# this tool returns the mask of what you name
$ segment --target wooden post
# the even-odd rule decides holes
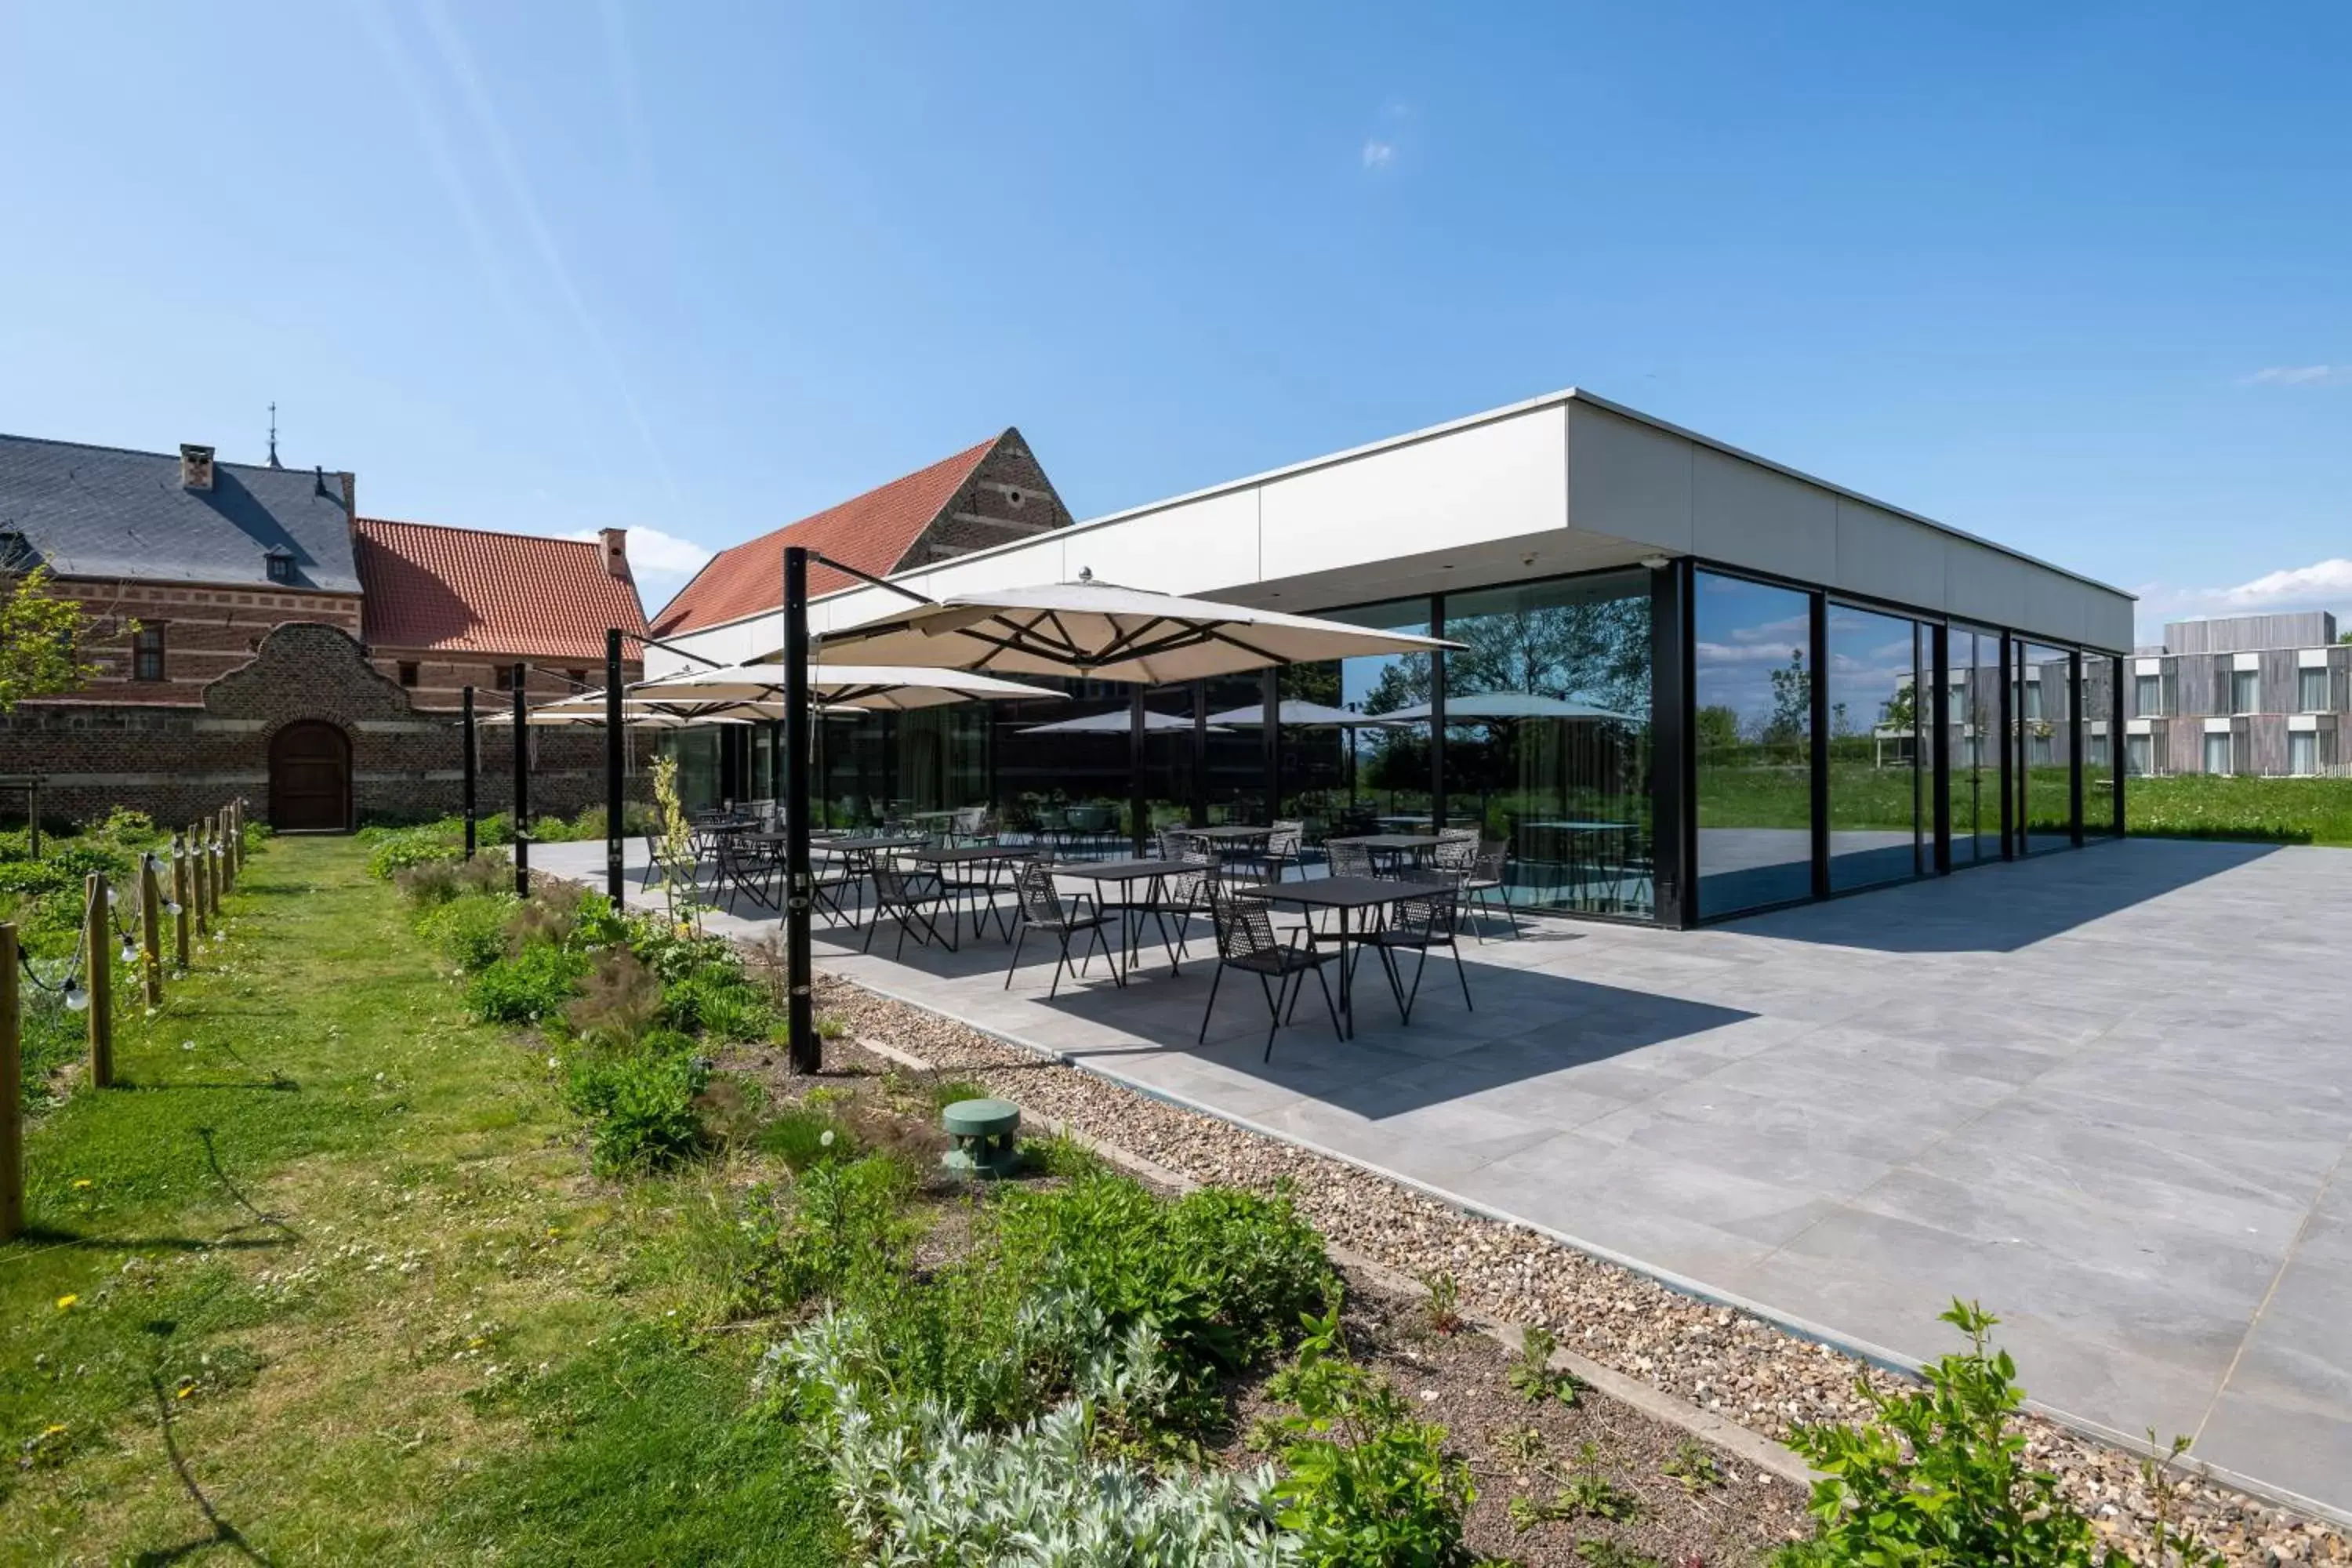
[[[16,927],[0,922],[0,1243],[15,1238],[23,1229],[23,1177],[20,1003]]]
[[[194,895],[192,903],[196,934],[201,937],[209,934],[210,908],[207,894],[208,880],[203,865],[204,845],[200,825],[192,823],[188,830],[188,868]]]
[[[161,890],[153,854],[142,853],[141,866],[141,909],[144,964],[145,1001],[150,1008],[161,1007],[164,999],[161,939]]]
[[[174,921],[174,946],[176,963],[183,973],[187,971],[190,962],[190,938],[192,920],[190,902],[193,896],[188,871],[184,837],[174,834],[172,849],[172,900],[177,907]]]
[[[113,954],[106,879],[102,873],[91,873],[86,883],[89,904],[86,921],[85,956],[88,1026],[92,1085],[102,1089],[112,1085],[111,990]]]

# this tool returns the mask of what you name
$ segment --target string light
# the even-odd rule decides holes
[[[76,977],[68,976],[65,982],[62,990],[63,1004],[69,1011],[79,1012],[86,1010],[89,1004],[88,994],[81,989]]]

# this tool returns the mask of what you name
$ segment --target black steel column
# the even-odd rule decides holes
[[[1280,817],[1282,810],[1281,749],[1279,717],[1280,701],[1280,668],[1269,666],[1262,672],[1263,732],[1265,784],[1267,805],[1265,820],[1269,824]],[[1341,731],[1343,737],[1351,732]]]
[[[1135,854],[1139,858],[1147,857],[1150,837],[1149,810],[1144,784],[1146,755],[1146,722],[1145,689],[1139,685],[1133,689],[1130,700],[1130,793],[1131,833]]]
[[[1997,714],[2000,768],[2001,854],[2004,860],[2017,859],[2015,809],[2021,780],[2013,779],[2013,754],[2017,750],[2012,732],[2015,722],[2015,644],[2005,630],[1998,640],[2000,664]]]
[[[2113,834],[2119,838],[2125,835],[2126,824],[2125,794],[2127,767],[2127,729],[2123,711],[2123,699],[2126,662],[2120,655],[2112,658],[2111,674],[2112,688],[2108,704],[2113,787]],[[2155,739],[2151,733],[2151,752]]]
[[[512,667],[513,785],[512,830],[515,891],[522,898],[529,895],[528,813],[529,809],[528,781],[529,766],[526,681],[527,667],[519,662]]]
[[[625,898],[624,855],[625,840],[625,724],[623,686],[623,632],[616,628],[608,628],[605,653],[605,802],[607,816],[606,861],[607,897],[616,910],[623,907]]]
[[[1692,814],[1695,721],[1688,642],[1685,635],[1687,574],[1684,562],[1671,562],[1650,572],[1651,610],[1651,858],[1654,919],[1678,930],[1695,924],[1695,861],[1685,826]]]
[[[462,808],[465,859],[473,859],[477,848],[477,802],[476,797],[478,762],[474,686],[467,685],[462,691],[462,758],[463,762]]]
[[[783,658],[785,665],[784,724],[786,743],[784,794],[786,820],[788,1038],[791,1062],[795,1071],[815,1074],[822,1067],[822,1046],[814,1023],[812,993],[809,755],[811,720],[809,691],[807,607],[807,548],[793,545],[784,551]]]
[[[1831,719],[1827,651],[1829,606],[1824,595],[1817,593],[1809,595],[1809,635],[1807,657],[1809,674],[1809,724],[1812,733],[1810,764],[1811,894],[1818,899],[1830,894],[1830,741]]]
[[[1431,727],[1429,742],[1429,762],[1432,787],[1431,811],[1433,833],[1442,829],[1447,825],[1449,801],[1444,764],[1445,741],[1446,654],[1443,647],[1431,652]],[[1432,595],[1429,635],[1439,639],[1444,637],[1445,603],[1443,594]]]
[[[1206,681],[1197,679],[1192,682],[1192,781],[1188,818],[1192,826],[1208,826],[1208,748]]]
[[[2083,771],[2084,756],[2084,660],[2079,649],[2068,654],[2068,704],[2067,716],[2069,733],[2071,843],[2079,847],[2084,842],[2084,786]]]
[[[1937,875],[1948,875],[1952,868],[1951,847],[1952,826],[1951,816],[1950,691],[1948,678],[1950,630],[1947,625],[1937,624],[1930,627],[1930,668],[1921,677],[1932,690],[1924,704],[1915,685],[1914,712],[1932,723],[1931,782],[1932,795],[1932,867]]]

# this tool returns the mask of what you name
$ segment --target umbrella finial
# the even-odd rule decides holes
[[[1077,580],[1081,583],[1091,583],[1093,579],[1093,574],[1090,567],[1081,566]]]

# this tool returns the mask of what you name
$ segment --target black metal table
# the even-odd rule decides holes
[[[1136,967],[1140,933],[1140,915],[1149,912],[1160,918],[1163,944],[1171,959],[1171,975],[1179,972],[1178,942],[1171,938],[1165,921],[1164,893],[1166,878],[1183,872],[1207,873],[1210,868],[1189,861],[1149,858],[1097,862],[1086,861],[1055,863],[1050,868],[1055,877],[1096,882],[1097,908],[1116,908],[1121,912],[1122,949],[1127,956],[1128,973],[1131,974]],[[1114,905],[1101,900],[1100,884],[1116,883],[1122,890],[1120,901]],[[1142,902],[1136,902],[1126,889],[1139,880],[1148,883]]]
[[[1265,849],[1274,831],[1270,826],[1223,825],[1178,830],[1190,838],[1205,841],[1221,858],[1253,861],[1260,875],[1264,874]]]
[[[1377,860],[1382,860],[1392,868],[1400,859],[1410,858],[1417,862],[1432,852],[1442,840],[1434,834],[1381,833],[1326,839],[1327,844],[1345,844],[1362,847]]]
[[[995,904],[994,893],[1003,884],[998,880],[997,868],[1004,863],[1036,858],[1034,847],[992,844],[951,847],[929,847],[916,850],[909,858],[915,861],[939,869],[943,886],[950,892],[967,892],[974,895],[971,907],[975,940],[982,934],[988,913],[996,913],[1000,928],[1009,941],[1012,932],[1010,921]],[[988,868],[985,880],[948,881],[944,868],[972,866],[982,866]],[[978,894],[987,893],[986,903],[981,902]]]
[[[1255,898],[1267,902],[1290,904],[1312,910],[1318,909],[1337,911],[1337,932],[1310,934],[1310,940],[1320,942],[1328,935],[1339,945],[1341,982],[1339,1004],[1342,1035],[1353,1037],[1351,969],[1347,944],[1362,939],[1370,929],[1350,932],[1349,917],[1355,911],[1384,908],[1403,900],[1438,896],[1454,891],[1450,884],[1358,877],[1334,877],[1295,882],[1264,883],[1234,888],[1234,896]]]
[[[869,874],[877,855],[920,847],[929,841],[920,834],[854,834],[835,833],[822,837],[812,836],[809,847],[812,856],[842,859],[845,876],[854,881]],[[835,919],[854,927],[861,921],[852,918],[819,882],[812,890],[814,903],[829,909]],[[781,858],[789,836],[783,829],[769,829],[749,835],[751,840],[767,847]],[[858,899],[862,910],[862,889]]]

